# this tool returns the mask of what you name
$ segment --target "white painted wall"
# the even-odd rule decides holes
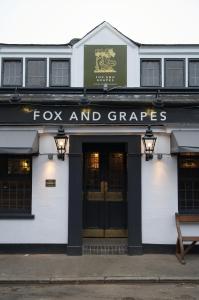
[[[148,244],[175,244],[176,242],[177,234],[175,220],[175,213],[178,212],[178,179],[177,156],[174,155],[170,156],[170,134],[161,133],[161,134],[156,133],[157,139],[157,143],[156,145],[154,159],[149,161],[145,161],[145,157],[142,155],[142,242]],[[199,224],[182,226],[182,233],[193,236],[198,234]],[[157,159],[157,153],[162,153],[163,155],[162,161]]]
[[[163,153],[163,160],[158,160],[156,155],[154,155],[154,159],[149,161],[145,161],[145,156],[142,157],[142,242],[152,244],[172,244],[176,242],[175,214],[178,210],[177,169],[177,161],[176,157],[170,157],[170,142],[169,135],[158,135],[156,149],[156,153]]]
[[[138,47],[127,39],[128,38],[123,37],[118,33],[108,26],[109,27],[103,27],[93,34],[89,35],[73,47],[73,51],[71,67],[71,85],[75,87],[83,87],[84,79],[84,45],[127,45],[127,86],[130,87],[134,86],[137,87],[139,86],[139,78],[140,70],[139,66]]]
[[[53,136],[48,134],[40,135],[40,155],[33,158],[33,163],[32,167],[33,171],[32,178],[32,212],[35,216],[35,219],[31,220],[0,220],[0,243],[58,243],[62,244],[67,243],[68,237],[68,157],[66,157],[65,161],[58,160],[55,154],[52,161],[48,160],[47,153],[56,153]],[[56,179],[56,188],[45,187],[45,179]]]

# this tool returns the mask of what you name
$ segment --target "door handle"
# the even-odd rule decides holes
[[[107,193],[108,191],[108,182],[106,181],[104,181],[104,192]]]
[[[105,181],[101,181],[101,192],[106,193],[108,190],[108,183]]]
[[[101,192],[104,193],[104,181],[101,181],[101,185],[100,183],[101,187],[99,188],[101,188]]]

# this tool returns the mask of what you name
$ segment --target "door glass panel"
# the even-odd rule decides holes
[[[105,197],[106,197],[106,201],[113,202],[119,202],[124,201],[124,197],[125,181],[124,157],[124,153],[116,152],[111,152],[110,154],[109,152],[108,163],[108,172],[107,185],[107,189]]]
[[[87,152],[85,155],[85,187],[86,197],[88,201],[103,201],[104,196],[103,195],[104,191],[103,190],[103,182],[101,181],[100,174],[100,156],[99,152]]]
[[[122,187],[123,189],[124,170],[124,153],[119,153],[115,152],[117,153],[109,153],[108,175],[108,190],[111,191],[121,191]]]
[[[86,189],[89,190],[93,190],[93,191],[101,189],[100,188],[100,177],[99,158],[100,160],[99,152],[87,152],[85,155],[85,177]]]

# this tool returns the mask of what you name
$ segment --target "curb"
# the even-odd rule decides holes
[[[53,278],[37,279],[26,279],[28,278],[20,279],[0,279],[0,285],[6,284],[7,285],[12,284],[21,285],[23,284],[28,285],[28,284],[32,285],[45,284],[64,284],[68,285],[83,284],[123,284],[150,283],[174,283],[172,284],[179,283],[191,283],[198,284],[199,282],[199,277],[120,277],[114,276],[112,277],[87,277],[61,278],[51,277]]]

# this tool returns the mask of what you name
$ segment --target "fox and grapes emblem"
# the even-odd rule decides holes
[[[95,49],[95,66],[94,73],[116,73],[115,66],[116,68],[117,63],[115,57],[116,57],[116,53],[114,52],[113,48],[98,48],[100,49]]]

